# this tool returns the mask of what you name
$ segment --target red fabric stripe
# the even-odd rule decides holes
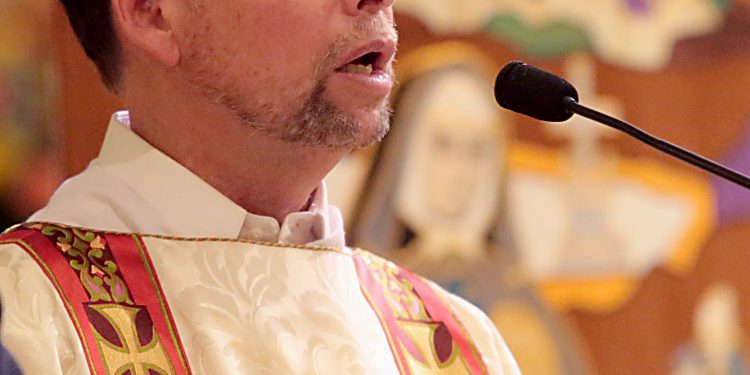
[[[408,367],[405,355],[400,345],[396,341],[403,334],[397,324],[379,284],[375,281],[374,276],[365,259],[360,256],[354,256],[353,259],[359,276],[361,288],[371,306],[375,311],[386,334],[391,350],[394,355],[399,370],[402,375],[412,375]]]
[[[0,239],[4,242],[11,240],[21,240],[28,244],[31,248],[18,244],[35,259],[52,283],[66,306],[66,310],[71,320],[80,324],[74,324],[80,339],[86,350],[87,360],[91,373],[106,374],[104,365],[101,358],[98,354],[96,340],[83,305],[90,300],[88,294],[82,285],[78,275],[71,267],[56,245],[47,237],[38,231],[31,229],[20,229],[3,235]]]
[[[486,374],[487,372],[482,359],[477,357],[479,353],[473,342],[469,340],[468,335],[463,326],[434,290],[419,277],[406,270],[402,269],[402,272],[406,275],[422,300],[429,315],[435,321],[443,322],[449,330],[461,353],[466,360],[472,374]]]
[[[127,285],[136,304],[146,306],[159,338],[164,346],[177,374],[187,374],[191,373],[173,318],[145,245],[138,236],[118,235],[106,235],[106,239],[115,258]],[[139,243],[143,251],[143,259],[138,247]]]
[[[406,279],[413,285],[414,290],[433,323],[443,323],[448,329],[471,374],[487,374],[486,368],[478,351],[460,322],[455,316],[450,308],[425,281],[408,271],[399,267],[397,277]],[[381,260],[374,261],[375,265],[371,264],[369,259],[377,259],[371,254],[356,254],[353,259],[359,276],[361,288],[368,301],[375,311],[387,335],[394,357],[401,373],[407,375],[411,375],[406,359],[406,355],[399,344],[411,342],[396,321],[396,317],[384,293],[381,285],[376,281],[373,268],[381,265]]]
[[[127,235],[100,235],[106,241],[133,300],[136,305],[145,306],[159,338],[177,375],[192,374],[172,316],[162,289],[145,245],[139,237]],[[106,374],[105,367],[98,350],[98,345],[83,305],[90,302],[90,297],[82,285],[78,274],[71,266],[56,244],[54,239],[46,236],[36,229],[22,228],[0,237],[0,243],[17,243],[32,256],[55,286],[58,293],[64,302],[71,321],[79,323],[76,328],[85,351],[91,373],[96,374]],[[29,244],[25,247],[22,242]]]

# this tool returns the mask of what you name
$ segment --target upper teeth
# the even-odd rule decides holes
[[[373,67],[372,64],[365,65],[355,64],[349,64],[344,67],[344,71],[347,73],[366,74],[370,75],[373,71]]]

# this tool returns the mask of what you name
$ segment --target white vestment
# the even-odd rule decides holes
[[[315,192],[308,212],[290,214],[280,226],[274,219],[250,214],[183,167],[127,129],[127,112],[114,115],[100,155],[83,173],[67,181],[52,198],[48,206],[30,217],[29,222],[55,223],[98,231],[140,234],[170,313],[189,367],[196,374],[399,374],[390,339],[379,316],[363,293],[354,259],[358,252],[344,246],[343,222],[337,209],[327,204],[324,184]],[[80,329],[68,316],[69,302],[58,295],[59,290],[34,255],[17,244],[0,244],[0,294],[4,310],[2,317],[2,340],[26,374],[82,374],[91,372],[85,349],[79,338]],[[518,367],[491,321],[474,306],[430,283],[430,287],[445,302],[473,342],[489,374],[518,374]],[[130,284],[132,295],[142,292]],[[57,242],[63,253],[67,245]],[[92,275],[102,270],[91,268]]]

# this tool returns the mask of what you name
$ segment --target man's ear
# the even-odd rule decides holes
[[[139,48],[151,57],[165,65],[171,67],[177,65],[180,59],[180,53],[178,44],[174,37],[172,26],[170,22],[168,9],[164,8],[169,0],[112,0],[113,21],[118,31],[120,38]]]

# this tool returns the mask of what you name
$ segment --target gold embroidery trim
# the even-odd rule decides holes
[[[148,238],[162,240],[169,240],[183,242],[223,242],[248,244],[260,246],[279,248],[328,252],[332,252],[352,256],[355,252],[355,248],[350,252],[335,247],[329,246],[295,245],[273,242],[267,242],[235,238],[209,237],[187,237],[153,234],[130,232],[122,232],[116,231],[95,229],[50,222],[26,222],[12,226],[5,230],[2,234],[10,233],[21,228],[29,228],[36,225],[49,226],[57,226],[64,229],[79,230],[91,232],[95,232],[99,234],[112,235],[137,236],[141,238]]]

